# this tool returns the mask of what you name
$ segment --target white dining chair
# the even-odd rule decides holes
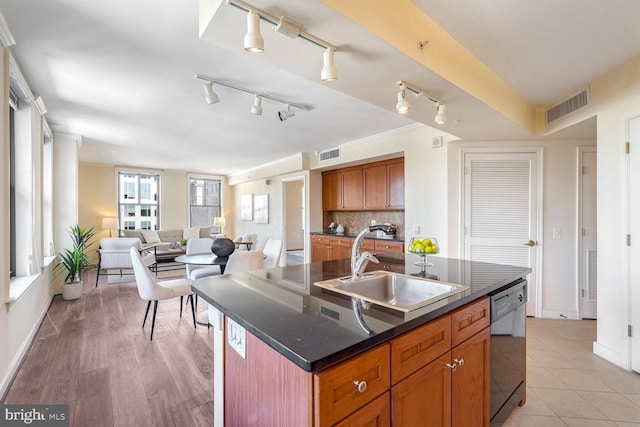
[[[191,239],[187,241],[186,250],[186,255],[198,254],[207,253],[211,253],[211,248],[213,240],[212,238],[198,238],[196,239]],[[191,276],[194,271],[205,268],[212,269],[209,267],[200,265],[186,264],[186,277],[192,281]]]
[[[263,269],[264,254],[262,250],[241,251],[236,251],[230,255],[225,270],[225,274],[235,273]]]
[[[158,282],[145,265],[137,249],[132,247],[130,250],[130,255],[136,280],[139,296],[144,300],[148,301],[142,327],[144,328],[151,303],[154,302],[154,307],[150,339],[152,341],[154,331],[158,301],[180,296],[180,317],[182,317],[183,296],[186,296],[191,299],[191,305],[194,327],[196,327],[195,310],[192,290],[190,281],[186,279],[177,279]]]
[[[279,265],[283,243],[282,239],[268,239],[263,249],[263,252],[265,257],[263,263],[263,268],[271,268],[278,267]]]

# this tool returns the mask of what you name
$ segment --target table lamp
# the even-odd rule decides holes
[[[112,237],[112,230],[118,230],[118,222],[116,217],[104,217],[102,220],[101,228],[104,229],[108,229],[109,231],[109,237]]]
[[[219,234],[223,234],[222,230],[226,223],[225,217],[215,217],[214,220],[213,224],[214,226],[219,227]]]

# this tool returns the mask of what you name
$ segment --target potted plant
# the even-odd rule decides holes
[[[57,268],[66,273],[62,286],[62,294],[64,300],[71,300],[80,298],[82,291],[82,286],[81,273],[93,267],[94,263],[86,252],[86,248],[91,244],[90,239],[95,235],[95,231],[91,228],[87,230],[82,228],[78,225],[70,227],[69,234],[72,240],[72,249],[66,249],[61,253],[58,254],[59,263]]]

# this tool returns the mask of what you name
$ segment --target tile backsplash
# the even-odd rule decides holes
[[[373,219],[378,224],[390,223],[398,229],[396,236],[401,237],[405,236],[404,223],[404,211],[325,211],[323,221],[323,231],[328,231],[328,225],[333,221],[336,225],[342,224],[345,229],[345,234],[356,234],[364,228],[370,225]]]

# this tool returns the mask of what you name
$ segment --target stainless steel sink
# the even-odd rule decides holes
[[[368,302],[401,311],[408,312],[425,306],[465,291],[470,288],[468,286],[448,283],[402,274],[385,271],[375,271],[368,274],[354,281],[349,277],[316,282],[315,285],[338,293],[361,299]]]

